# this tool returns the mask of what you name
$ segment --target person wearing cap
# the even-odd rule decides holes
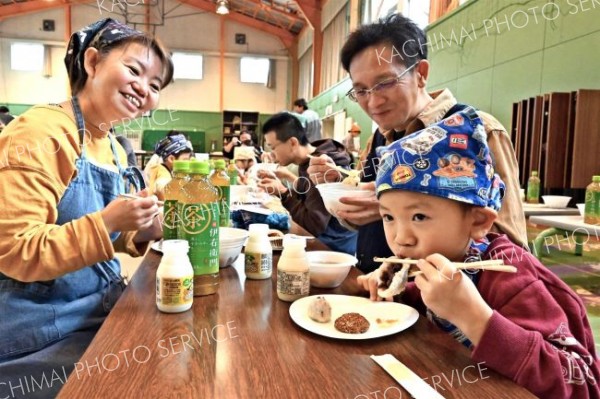
[[[419,260],[415,268],[423,272],[392,295],[401,293],[403,302],[420,310],[431,322],[470,349],[473,362],[482,363],[516,382],[542,398],[599,398],[600,371],[592,333],[583,303],[565,283],[527,251],[513,243],[506,235],[489,232],[499,211],[506,186],[496,171],[488,145],[483,120],[473,108],[469,107],[464,110],[377,150],[381,160],[376,179],[376,190],[387,243],[395,257]],[[387,292],[379,290],[380,284],[393,269],[385,262],[379,269],[365,276],[360,276],[358,280],[374,301]],[[516,267],[515,273],[471,269],[464,272],[459,271],[452,262],[468,263],[483,260],[497,260]]]
[[[353,123],[346,136],[343,141],[344,146],[345,146],[347,151],[352,154],[357,153],[361,148],[355,144],[355,138],[360,137],[361,131],[360,127],[357,123]]]
[[[154,38],[107,17],[74,33],[69,41],[65,61],[72,93],[71,99],[57,104],[34,106],[6,127],[0,138],[0,152],[6,155],[0,166],[0,375],[4,384],[18,385],[21,378],[53,378],[53,384],[29,393],[28,397],[54,397],[62,385],[54,380],[54,374],[68,376],[125,287],[115,253],[123,250],[136,257],[146,252],[149,241],[161,238],[157,199],[140,190],[136,199],[123,198],[119,195],[142,187],[141,171],[126,167],[126,154],[110,132],[113,123],[136,118],[157,107],[160,91],[172,81],[173,67],[169,52]]]
[[[250,183],[250,179],[251,169],[256,163],[254,148],[249,146],[234,147],[234,157],[235,165],[238,171],[238,184],[247,185]]]
[[[152,165],[147,172],[149,187],[149,194],[156,195],[159,200],[164,200],[164,188],[172,179],[173,164],[175,160],[189,160],[193,152],[188,140],[184,135],[180,134],[172,134],[158,142],[155,147],[155,153],[162,161]]]
[[[378,161],[375,149],[437,122],[467,106],[458,102],[448,88],[430,93],[426,91],[431,65],[427,59],[427,39],[424,32],[412,21],[400,14],[393,14],[374,23],[362,26],[350,34],[341,51],[342,65],[349,75],[353,85],[347,96],[360,106],[378,126],[378,130],[369,139],[362,153],[359,167],[364,188],[373,189]],[[493,227],[495,231],[506,233],[511,240],[517,244],[527,248],[527,239],[524,214],[519,196],[518,165],[510,137],[503,126],[491,115],[481,112],[492,155],[496,162],[496,169],[507,187],[505,202]],[[358,267],[366,273],[377,267],[372,256],[387,256],[390,250],[385,247],[382,221],[379,215],[376,197],[374,191],[372,197],[360,198],[341,197],[340,202],[353,206],[355,210],[339,212],[339,216],[350,226],[357,228],[359,232],[357,248]],[[329,180],[333,173],[333,163],[323,158],[311,160],[310,174],[316,182],[322,181],[326,172]]]

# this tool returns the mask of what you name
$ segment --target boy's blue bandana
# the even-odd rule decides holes
[[[385,191],[397,189],[423,193],[479,206],[486,207],[499,211],[506,186],[494,171],[493,162],[487,142],[487,136],[481,120],[473,108],[469,107],[464,110],[454,114],[445,119],[422,130],[404,137],[385,147],[379,147],[376,152],[381,159],[376,179],[377,193],[378,197]]]
[[[178,135],[169,136],[164,138],[158,142],[155,146],[155,153],[160,156],[163,160],[172,155],[176,155],[185,150],[192,152],[192,149],[186,137],[182,134],[176,134]]]

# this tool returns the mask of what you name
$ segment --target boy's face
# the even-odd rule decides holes
[[[382,216],[387,243],[395,255],[401,258],[421,259],[435,253],[439,253],[452,261],[462,261],[470,240],[473,226],[473,209],[466,207],[455,201],[438,197],[409,191],[393,190],[382,194],[380,198],[380,212]]]

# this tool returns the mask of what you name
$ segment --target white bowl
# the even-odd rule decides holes
[[[576,204],[578,209],[581,216],[584,216],[585,208],[585,203],[579,203],[577,204]]]
[[[327,211],[332,215],[337,217],[337,212],[342,211],[352,211],[362,209],[358,206],[354,205],[343,204],[338,200],[343,197],[365,198],[374,195],[374,191],[362,189],[358,187],[341,183],[324,183],[316,186],[322,198]]]
[[[326,288],[333,288],[339,286],[344,280],[348,274],[351,266],[357,265],[358,260],[353,256],[342,252],[326,251],[312,251],[307,253],[310,266],[310,284],[315,287]]]
[[[256,170],[263,170],[271,172],[275,172],[277,169],[279,165],[278,163],[258,163],[253,166]]]
[[[542,198],[544,202],[544,204],[551,208],[566,208],[568,204],[571,199],[571,197],[567,196],[556,196],[553,195],[549,196],[542,196]]]
[[[234,263],[241,253],[242,249],[245,244],[249,234],[248,231],[241,229],[226,227],[220,227],[219,244],[220,244],[219,253],[219,265],[221,269]]]

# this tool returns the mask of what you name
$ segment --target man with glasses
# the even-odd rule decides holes
[[[378,163],[375,152],[376,148],[390,143],[404,136],[421,130],[467,107],[458,103],[448,88],[430,94],[425,90],[431,64],[427,61],[427,40],[423,31],[409,19],[399,14],[395,14],[372,24],[362,26],[350,35],[341,52],[341,59],[344,69],[349,73],[353,87],[348,93],[349,98],[357,102],[379,127],[369,140],[363,156],[361,182],[371,182],[375,180]],[[518,167],[510,138],[503,126],[492,116],[484,112],[479,112],[484,124],[497,172],[506,184],[506,192],[503,206],[495,225],[495,230],[507,234],[511,240],[519,245],[526,246],[525,220],[519,196]],[[378,202],[373,191],[372,198],[341,198],[342,203],[359,206],[361,210],[339,213],[348,224],[358,228],[357,255],[362,272],[370,272],[380,265],[373,262],[373,256],[388,256],[392,254],[386,243]],[[325,171],[330,181],[332,164],[324,157],[312,160],[308,172],[315,182],[322,182]],[[426,166],[415,164],[409,167],[417,168]],[[461,146],[458,136],[455,145]]]

